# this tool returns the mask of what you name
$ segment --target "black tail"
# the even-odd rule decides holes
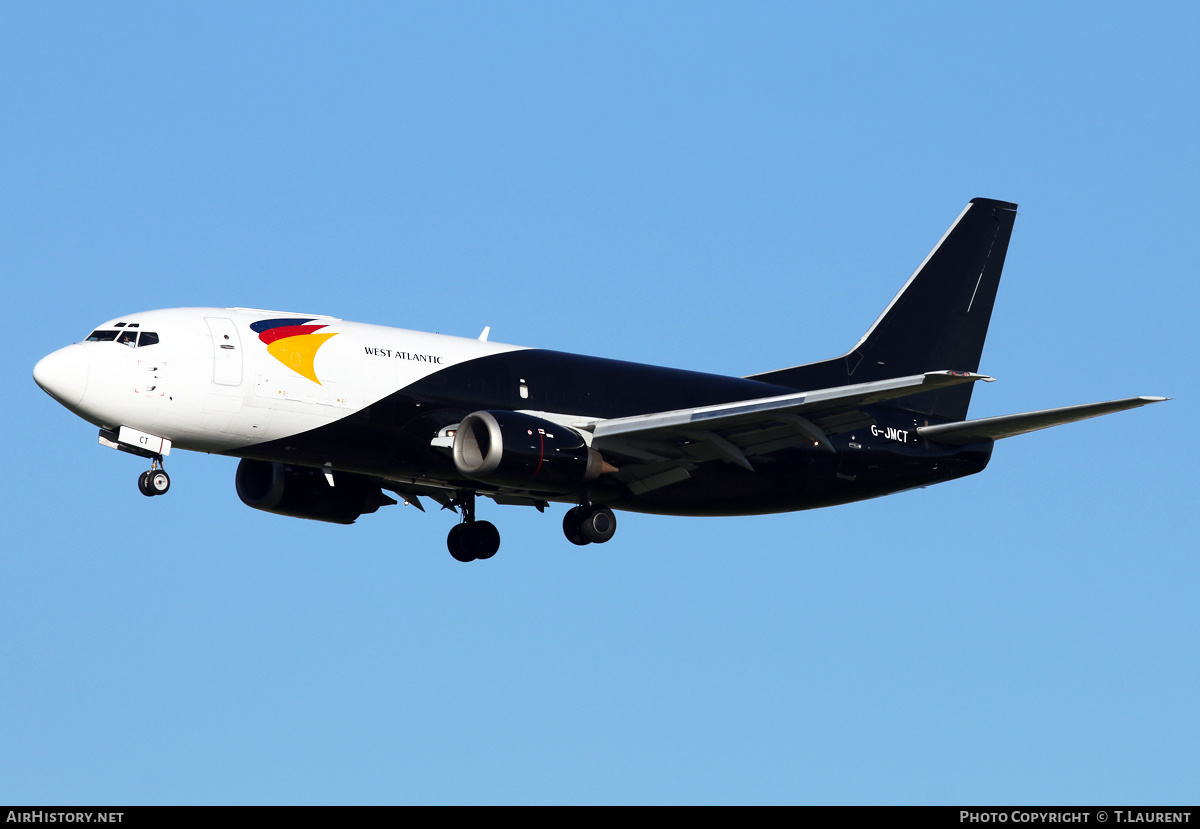
[[[754,379],[803,390],[825,388],[919,374],[927,371],[954,370],[977,372],[1018,205],[979,197],[972,200],[870,329],[848,353],[839,358],[750,376]],[[952,421],[966,418],[973,383],[893,401],[907,409]]]

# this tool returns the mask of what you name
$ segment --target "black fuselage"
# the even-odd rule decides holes
[[[434,484],[487,492],[489,487],[462,477],[447,453],[429,444],[439,432],[477,410],[536,411],[598,419],[617,418],[789,394],[798,389],[753,380],[542,350],[520,350],[475,359],[440,370],[338,421],[310,431],[231,453],[240,456],[319,467],[330,462],[336,468],[390,480]],[[805,443],[754,456],[754,472],[718,459],[700,463],[688,479],[635,495],[621,485],[599,481],[589,491],[592,499],[622,510],[679,515],[737,515],[791,511],[851,502],[973,474],[985,468],[993,448],[990,440],[965,446],[942,446],[917,437],[916,428],[942,420],[895,406],[875,405],[866,410],[875,423],[829,435],[836,453]],[[541,492],[547,500],[574,501],[576,496]]]

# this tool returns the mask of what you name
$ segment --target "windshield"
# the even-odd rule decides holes
[[[117,341],[130,347],[141,347],[153,345],[159,343],[159,335],[155,332],[141,331],[127,329],[123,331],[113,330],[95,330],[86,338],[85,342]]]

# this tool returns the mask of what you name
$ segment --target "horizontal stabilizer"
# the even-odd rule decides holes
[[[981,440],[1005,438],[1063,424],[1139,407],[1169,399],[1162,397],[1142,396],[1112,401],[1072,406],[937,425],[920,427],[916,430],[920,436],[935,442],[953,445],[962,445]]]

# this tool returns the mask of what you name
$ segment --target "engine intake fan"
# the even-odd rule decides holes
[[[496,485],[521,488],[530,491],[564,494],[574,491],[582,484],[617,469],[604,461],[599,452],[588,447],[580,434],[572,429],[531,415],[509,411],[477,411],[462,419],[454,438],[453,451],[454,462],[459,472],[468,478]]]

